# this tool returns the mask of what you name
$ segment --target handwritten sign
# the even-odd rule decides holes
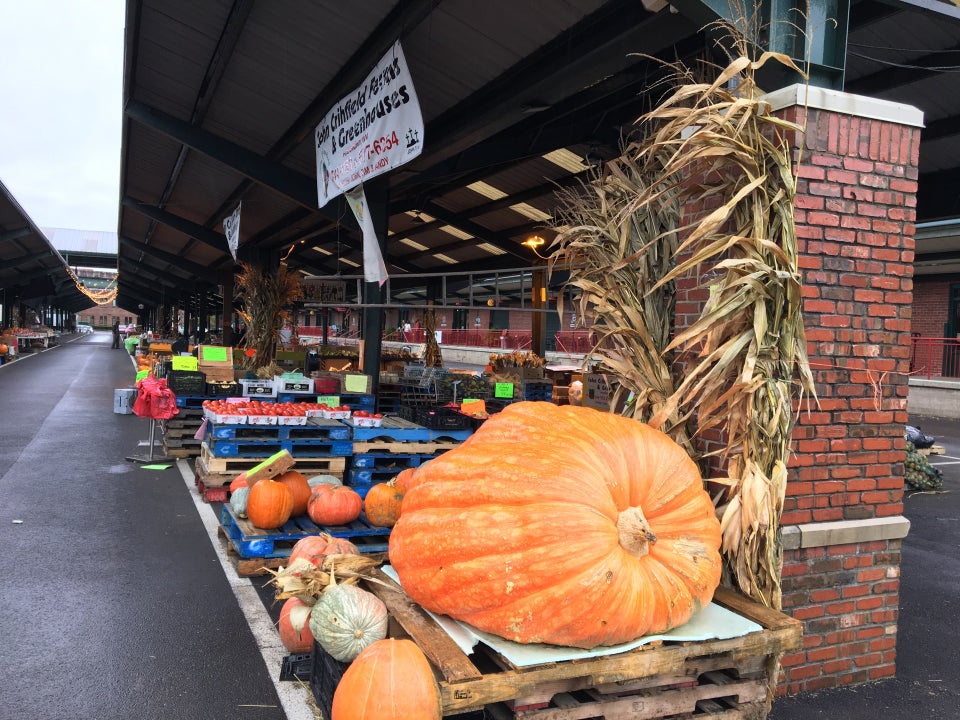
[[[317,397],[317,403],[326,405],[329,407],[336,407],[340,406],[340,397],[337,395],[323,395]]]
[[[348,374],[344,376],[344,391],[347,393],[352,393],[363,394],[367,392],[368,384],[369,379],[367,375]]]
[[[494,398],[512,399],[514,395],[514,383],[496,382],[494,390]]]
[[[191,356],[173,356],[171,359],[173,370],[182,371],[198,371],[198,358]]]

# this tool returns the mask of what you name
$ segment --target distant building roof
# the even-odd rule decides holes
[[[112,267],[116,267],[116,257],[118,249],[118,242],[117,233],[112,232],[43,227],[42,231],[53,247],[57,249],[67,262],[71,265],[85,265],[104,266],[102,260],[109,260],[108,265]]]

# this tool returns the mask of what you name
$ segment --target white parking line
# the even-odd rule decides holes
[[[309,703],[312,699],[306,687],[300,683],[292,681],[279,681],[279,673],[283,660],[289,653],[280,640],[279,634],[250,579],[238,576],[234,566],[218,539],[219,521],[210,505],[203,501],[195,486],[193,473],[187,460],[179,459],[177,464],[199,515],[233,592],[253,634],[286,716],[287,720],[317,720]]]

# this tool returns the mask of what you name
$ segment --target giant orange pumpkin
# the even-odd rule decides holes
[[[257,527],[267,529],[280,527],[289,520],[293,505],[293,500],[291,492],[285,485],[270,479],[265,479],[257,482],[250,488],[246,510],[248,519]]]
[[[441,720],[442,706],[439,690],[429,662],[418,646],[411,640],[387,638],[373,643],[362,650],[346,669],[335,690],[331,710],[332,720]]]
[[[489,418],[468,441],[419,467],[403,501],[403,511],[389,538],[389,559],[409,597],[429,610],[456,618],[488,632],[522,643],[547,643],[587,648],[618,644],[681,625],[711,600],[721,576],[720,525],[697,468],[682,447],[661,432],[641,422],[584,407],[522,401]]]

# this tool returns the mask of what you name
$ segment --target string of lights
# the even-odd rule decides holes
[[[118,273],[115,273],[104,288],[87,288],[68,265],[67,270],[68,274],[73,281],[78,290],[99,306],[104,306],[112,304],[118,295],[118,288],[116,284],[118,277]]]

